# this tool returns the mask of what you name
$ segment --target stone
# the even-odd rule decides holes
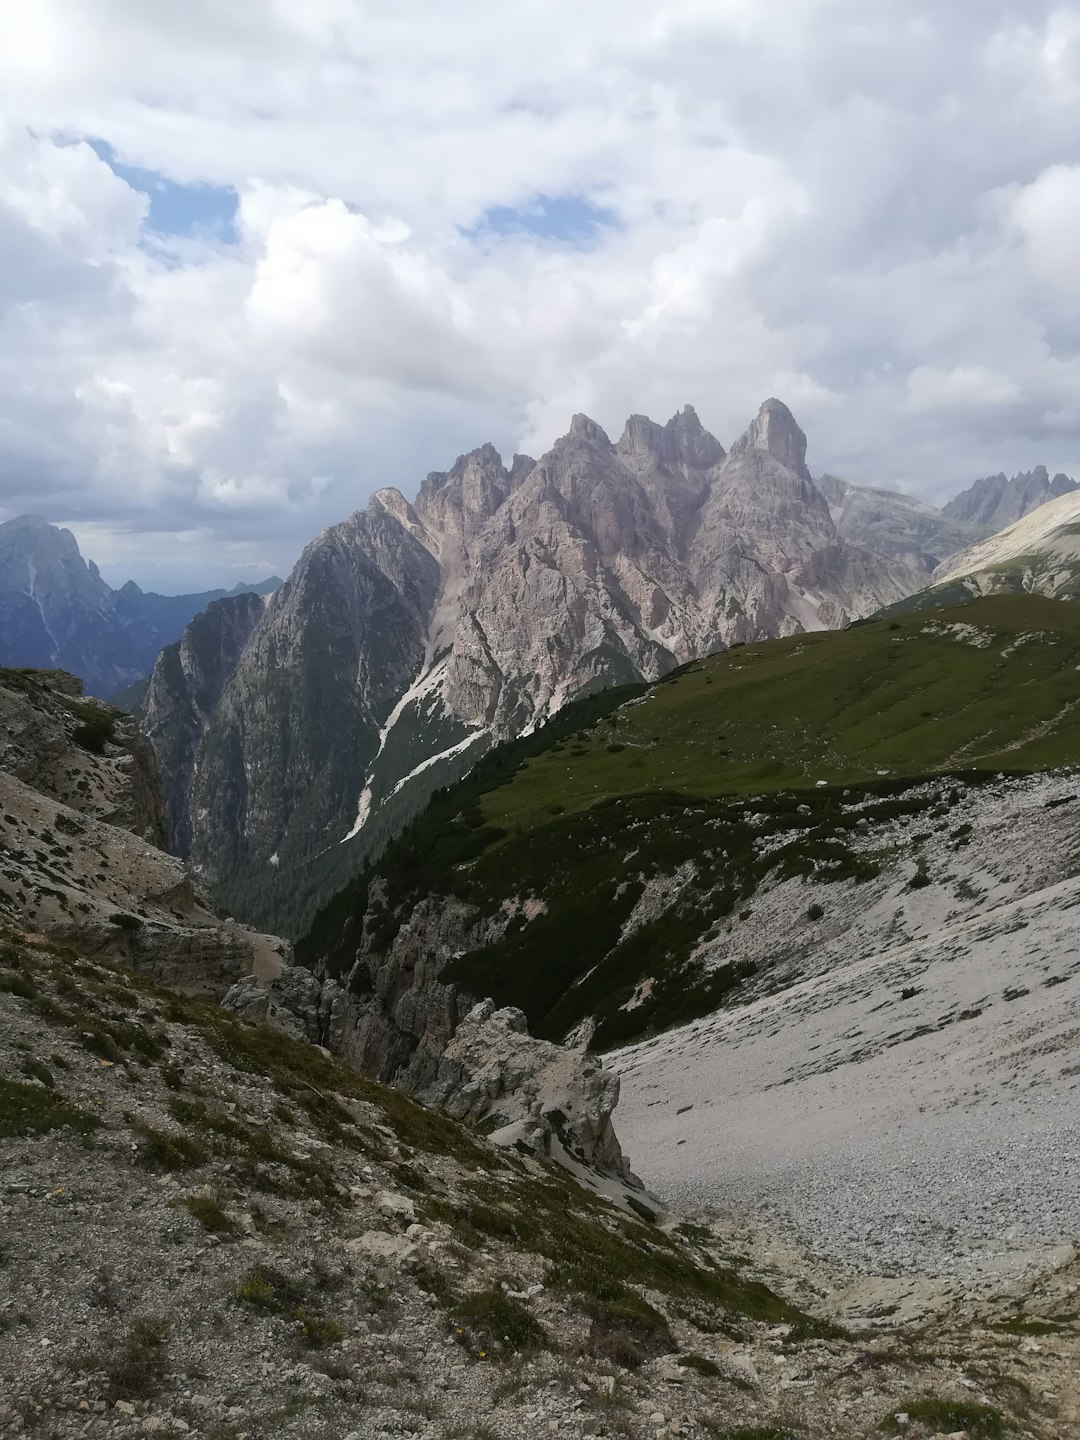
[[[349,1240],[345,1244],[345,1249],[351,1254],[363,1255],[374,1260],[400,1264],[412,1258],[418,1251],[417,1244],[404,1236],[375,1231],[371,1231]]]
[[[416,1222],[416,1212],[415,1203],[407,1197],[391,1191],[383,1191],[378,1194],[375,1203],[377,1209],[387,1217],[403,1222],[407,1222],[410,1226]]]

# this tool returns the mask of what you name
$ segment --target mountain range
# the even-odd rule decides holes
[[[1009,479],[1002,473],[981,479],[957,495],[944,506],[942,513],[950,518],[997,530],[1010,525],[1043,504],[1075,491],[1080,483],[1060,472],[1050,477],[1045,466],[1039,465],[1029,472],[1022,472]]]
[[[282,582],[275,577],[255,585],[239,584],[230,593],[222,589],[194,594],[167,596],[141,590],[133,581],[114,591],[102,578],[95,562],[84,560],[72,532],[51,525],[37,515],[26,515],[0,524],[0,667],[62,668],[81,677],[89,694],[111,696],[149,674],[162,647],[178,638],[187,624],[213,600],[246,592],[267,594]]]
[[[652,679],[713,650],[763,637],[839,628],[926,585],[933,562],[978,533],[902,497],[882,498],[878,535],[890,533],[890,547],[861,543],[874,529],[865,507],[839,506],[840,524],[806,465],[806,438],[786,406],[771,398],[728,451],[687,406],[663,425],[632,415],[617,442],[583,414],[540,460],[518,454],[507,467],[490,444],[427,477],[413,503],[393,488],[377,491],[365,509],[318,535],[262,612],[232,600],[228,627],[204,617],[158,661],[147,693],[144,721],[165,775],[172,839],[230,907],[254,920],[300,934],[314,906],[380,848],[435,790],[465,772],[494,743],[541,726],[569,700],[607,686]],[[218,634],[226,630],[227,659],[223,664]]]
[[[301,934],[318,904],[381,850],[434,791],[467,771],[492,744],[544,725],[568,700],[608,686],[650,680],[714,650],[760,638],[839,628],[866,615],[1016,586],[1014,580],[958,579],[957,563],[977,565],[989,525],[1061,491],[1067,504],[1074,482],[1038,467],[1027,475],[981,479],[941,510],[912,497],[824,475],[815,481],[806,465],[806,439],[786,405],[767,400],[744,435],[726,450],[688,405],[663,425],[632,415],[616,443],[583,414],[540,460],[517,454],[507,467],[490,444],[427,476],[413,502],[394,489],[378,490],[366,507],[313,539],[287,581],[174,597],[146,594],[133,584],[111,591],[68,533],[29,516],[0,526],[0,662],[69,667],[95,692],[139,710],[163,771],[170,843],[230,907],[261,924]],[[1053,577],[1029,566],[1027,587],[1055,593]],[[948,573],[947,593],[931,588]]]

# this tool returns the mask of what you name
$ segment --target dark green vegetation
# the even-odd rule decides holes
[[[972,1440],[998,1440],[1005,1428],[1004,1417],[1000,1411],[986,1404],[926,1396],[911,1401],[900,1406],[883,1421],[881,1428],[892,1433],[901,1433],[902,1429],[895,1419],[895,1413],[907,1413],[911,1420],[931,1432],[951,1434],[964,1431]]]
[[[168,1328],[166,1321],[159,1316],[138,1316],[110,1341],[102,1351],[85,1359],[86,1368],[105,1372],[107,1396],[111,1401],[144,1398],[156,1392],[168,1371],[169,1359],[167,1346]]]
[[[462,1343],[481,1359],[494,1354],[508,1357],[515,1354],[548,1348],[548,1338],[543,1328],[526,1305],[496,1287],[472,1294],[452,1307],[450,1314],[456,1325]]]
[[[96,754],[103,754],[106,745],[114,740],[115,732],[116,712],[100,703],[92,700],[66,699],[62,702],[79,722],[72,736],[73,740],[84,749]]]
[[[1006,596],[852,629],[747,645],[685,666],[652,687],[605,692],[564,711],[543,731],[488,754],[461,784],[439,795],[383,856],[324,908],[299,952],[304,962],[343,977],[361,994],[418,900],[432,893],[458,897],[494,921],[508,901],[519,908],[492,942],[453,961],[442,973],[468,994],[522,1007],[534,1033],[559,1038],[587,1014],[597,1016],[596,1047],[615,1045],[708,1013],[726,1000],[752,972],[743,964],[705,970],[695,958],[698,946],[734,923],[765,878],[802,875],[815,884],[870,878],[878,872],[874,856],[851,842],[857,829],[904,814],[942,815],[942,801],[916,782],[944,773],[972,785],[999,771],[1022,772],[1080,761],[1080,608],[1033,596]],[[823,918],[828,908],[808,895],[807,924]],[[649,886],[660,901],[634,911]]]
[[[51,1088],[0,1078],[0,1138],[43,1134],[49,1131],[66,1127],[83,1134],[89,1133],[97,1123],[93,1117],[57,1097]]]
[[[258,1264],[248,1271],[237,1287],[236,1296],[239,1301],[255,1309],[278,1315],[295,1324],[298,1338],[307,1349],[320,1349],[341,1339],[343,1332],[341,1325],[318,1311],[313,1284],[300,1282],[269,1266]]]

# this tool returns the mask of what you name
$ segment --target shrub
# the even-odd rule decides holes
[[[615,1299],[595,1301],[591,1304],[592,1322],[587,1343],[587,1353],[625,1368],[637,1368],[648,1360],[675,1350],[676,1346],[667,1321],[655,1308],[635,1293],[627,1291]]]
[[[184,1197],[182,1203],[207,1232],[221,1235],[235,1234],[237,1228],[235,1224],[220,1206],[215,1197],[203,1192],[198,1192]]]
[[[823,918],[825,913],[824,909],[819,903],[813,903],[808,907],[807,914],[808,919],[815,922]]]
[[[452,1308],[451,1315],[458,1324],[458,1336],[462,1343],[483,1358],[492,1353],[509,1354],[543,1349],[548,1347],[548,1335],[526,1305],[496,1287],[467,1297]]]
[[[302,1314],[299,1320],[300,1337],[305,1347],[313,1349],[321,1349],[340,1340],[344,1333],[340,1324],[323,1316]]]
[[[27,1057],[20,1063],[22,1072],[33,1078],[38,1080],[49,1089],[55,1089],[55,1080],[49,1068],[40,1060],[34,1057]]]
[[[95,1358],[95,1366],[105,1371],[107,1378],[108,1398],[112,1400],[144,1397],[153,1393],[165,1378],[168,1369],[167,1324],[160,1317],[142,1316],[134,1320],[123,1337],[110,1349]]]
[[[1004,1429],[1004,1418],[1000,1411],[986,1404],[931,1396],[925,1396],[898,1406],[883,1420],[881,1428],[895,1432],[901,1428],[895,1418],[895,1414],[907,1412],[911,1420],[934,1432],[950,1434],[962,1431],[974,1440],[998,1440]]]
[[[40,1085],[25,1084],[0,1078],[0,1138],[35,1135],[66,1127],[86,1135],[99,1124],[96,1118],[65,1102],[51,1090]]]
[[[721,1375],[721,1370],[713,1361],[696,1354],[687,1354],[676,1357],[679,1366],[693,1370],[702,1375],[713,1377]]]
[[[253,1307],[271,1313],[294,1317],[298,1312],[304,1298],[304,1292],[295,1282],[273,1267],[260,1264],[252,1267],[237,1286],[236,1295],[240,1301]]]
[[[191,1137],[182,1134],[170,1135],[143,1123],[138,1123],[132,1128],[139,1138],[138,1163],[148,1169],[169,1172],[198,1167],[207,1160],[207,1152],[204,1146]]]

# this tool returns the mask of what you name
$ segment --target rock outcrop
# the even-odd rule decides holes
[[[827,500],[834,523],[842,536],[860,547],[908,566],[927,584],[933,571],[951,556],[982,538],[982,527],[972,522],[951,517],[930,505],[911,496],[892,491],[854,485],[827,473],[815,482]]]
[[[490,998],[475,1003],[446,985],[432,1006],[432,990],[407,992],[408,1007],[424,1028],[424,1044],[411,1052],[402,1032],[395,1035],[394,1059],[378,1065],[378,1050],[370,1047],[372,1008],[332,979],[321,980],[309,970],[289,964],[269,983],[253,975],[234,983],[222,1000],[223,1007],[250,1023],[317,1044],[377,1077],[411,1090],[420,1100],[480,1129],[496,1143],[514,1146],[616,1179],[625,1185],[640,1186],[622,1151],[611,1120],[619,1098],[619,1079],[586,1049],[587,1033],[575,1045],[560,1045],[529,1035],[525,1014],[512,1007],[497,1008]]]
[[[806,466],[806,438],[785,405],[771,399],[728,453],[687,406],[663,426],[633,415],[617,443],[583,414],[541,459],[517,455],[508,468],[489,444],[426,478],[414,503],[390,488],[376,492],[366,509],[317,536],[256,624],[213,706],[194,706],[169,654],[156,667],[146,703],[169,797],[172,838],[234,911],[295,935],[303,932],[315,909],[441,787],[464,773],[491,744],[532,729],[576,696],[611,684],[657,678],[679,664],[733,642],[839,626],[908,594],[927,577],[905,557],[882,557],[844,537]],[[218,677],[231,668],[233,638],[224,636],[222,656],[202,663]],[[193,653],[206,634],[181,643]]]
[[[291,957],[289,944],[223,918],[189,878],[180,860],[163,851],[165,825],[155,759],[132,718],[99,701],[83,699],[78,678],[58,672],[0,671],[0,919],[13,927],[32,930],[89,955],[121,961],[184,992],[216,999],[238,978],[254,971],[268,983]]]
[[[418,1097],[483,1130],[497,1143],[514,1144],[633,1183],[633,1178],[614,1131],[611,1117],[619,1099],[619,1078],[584,1048],[558,1045],[529,1036],[525,1014],[512,1007],[497,1009],[490,999],[479,1003],[463,1018],[440,1060],[434,1081]]]
[[[251,592],[214,601],[186,627],[180,640],[162,650],[155,668],[155,684],[146,694],[141,717],[143,728],[160,759],[169,839],[173,852],[185,858],[189,852],[191,835],[188,802],[197,750],[204,729],[263,612],[265,600]]]

